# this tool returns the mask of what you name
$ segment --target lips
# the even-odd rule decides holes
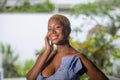
[[[58,36],[51,36],[51,39],[54,40],[58,38]]]

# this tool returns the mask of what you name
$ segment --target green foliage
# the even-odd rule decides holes
[[[119,3],[120,5],[120,0],[112,0],[108,1],[102,0],[97,1],[99,2],[85,4],[79,4],[74,6],[70,11],[72,14],[77,14],[75,15],[84,14],[89,15],[93,14],[91,15],[96,14],[94,15],[103,14],[108,14],[110,10],[114,10],[116,6],[117,7],[120,7]]]
[[[51,12],[55,9],[54,8],[53,4],[52,4],[48,2],[44,2],[44,3],[40,5],[41,4],[38,4],[34,5],[32,10],[35,10],[38,12]],[[34,12],[35,12],[36,11],[34,11]]]
[[[12,7],[7,8],[6,6],[5,9],[2,9],[3,7],[0,8],[0,12],[27,12],[31,13],[40,12],[53,12],[55,7],[53,4],[48,1],[42,2],[44,3],[38,3],[33,5],[29,4],[31,3],[27,0],[20,6],[16,6],[16,5]]]
[[[7,77],[5,78],[10,77],[15,77],[19,76],[15,63],[17,60],[19,56],[17,55],[13,55],[13,50],[12,50],[10,45],[8,44],[9,45],[5,45],[1,43],[0,46],[0,53],[2,53],[3,57],[2,55],[3,59],[2,57],[3,61],[2,59],[3,62],[2,65],[4,69],[4,77]]]
[[[18,78],[19,77],[25,77],[27,73],[32,67],[34,64],[34,62],[31,58],[30,60],[26,60],[24,65],[22,66],[21,64],[17,64],[17,70],[19,74]]]
[[[77,41],[79,40],[75,41],[70,40],[72,41],[70,41],[71,45],[75,48],[80,52],[84,53],[87,57],[88,56],[89,59],[93,61],[91,62],[95,62],[93,63],[97,65],[96,66],[102,70],[105,74],[110,75],[115,75],[116,72],[113,69],[113,64],[115,63],[111,62],[111,59],[114,59],[115,62],[116,59],[120,59],[120,53],[119,55],[120,49],[120,47],[115,47],[117,46],[110,43],[113,43],[116,39],[120,39],[120,36],[115,35],[110,37],[109,39],[107,38],[108,34],[107,29],[110,27],[105,28],[107,27],[102,26],[100,27],[87,38],[86,41],[82,42]],[[83,78],[85,78],[84,76]]]
[[[19,55],[13,55],[14,51],[12,50],[10,45],[8,43],[7,45],[0,43],[0,53],[2,53],[2,62],[3,60],[2,64],[4,71],[4,76],[5,78],[20,77],[25,77],[27,72],[31,69],[34,64],[34,60],[30,59],[31,60],[26,60],[24,64],[18,63],[16,63],[19,57]]]
[[[41,48],[43,49],[38,50],[37,49],[35,54],[36,56],[43,53],[45,51],[45,47]]]
[[[120,16],[111,15],[109,11],[114,10],[117,8],[120,8],[120,0],[109,0],[111,1],[105,0],[99,0],[99,1],[94,3],[82,4],[76,5],[70,10],[71,14],[78,16],[81,14],[87,15],[87,16],[91,17],[91,20],[95,20],[93,21],[97,22],[93,17],[93,15],[98,16],[102,16],[102,17],[106,16],[109,17],[111,23],[105,26],[104,27],[102,23],[95,23],[99,26],[96,26],[93,28],[88,32],[88,36],[85,42],[79,42],[79,40],[75,41],[71,41],[72,46],[74,47],[81,52],[85,53],[88,57],[91,60],[95,63],[97,67],[99,67],[102,71],[108,75],[117,75],[114,73],[116,73],[114,69],[113,68],[114,63],[110,60],[116,61],[114,60],[120,59],[120,53],[119,55],[120,50],[120,46],[119,48],[117,44],[116,46],[114,43],[117,39],[120,39],[120,35],[116,33],[120,30]],[[77,35],[79,35],[81,31],[80,32],[76,31],[75,31]],[[85,79],[86,76],[82,78]],[[79,26],[78,28],[80,28]]]

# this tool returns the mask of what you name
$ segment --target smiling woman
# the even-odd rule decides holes
[[[62,16],[55,15],[53,16],[49,19],[48,28],[48,37],[50,40],[51,41],[53,40],[51,39],[56,40],[58,39],[56,38],[62,37],[59,39],[62,39],[58,42],[60,43],[55,43],[58,44],[63,44],[63,42],[66,42],[64,40],[68,40],[68,35],[69,37],[70,31],[71,33],[70,23],[68,19],[64,17],[63,18],[59,18]],[[54,42],[51,43],[55,44]],[[60,34],[60,36],[57,35]],[[67,39],[66,39],[66,38],[67,38]]]
[[[108,79],[103,72],[96,67],[84,54],[79,52],[72,47],[69,43],[69,37],[71,30],[70,23],[68,19],[68,18],[63,15],[57,14],[55,14],[49,19],[48,24],[48,31],[45,37],[45,52],[44,52],[41,54],[39,56],[35,64],[31,70],[27,73],[27,80],[79,80],[81,76],[85,73],[93,80],[108,80]],[[54,46],[52,45],[56,45],[57,46],[57,50],[54,50]]]

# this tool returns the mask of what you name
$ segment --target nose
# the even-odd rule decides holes
[[[55,28],[51,29],[50,33],[55,33],[55,29],[53,29]]]

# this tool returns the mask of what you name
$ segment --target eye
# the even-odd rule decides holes
[[[60,28],[58,25],[56,28]]]
[[[60,29],[62,27],[60,26],[56,26],[55,29]]]
[[[50,29],[52,28],[48,28],[48,31],[52,30]]]

